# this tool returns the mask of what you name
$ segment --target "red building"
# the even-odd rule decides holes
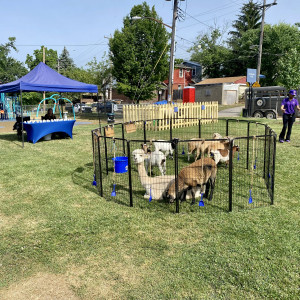
[[[184,87],[189,86],[192,81],[192,68],[181,64],[175,66],[173,76],[173,98],[174,100],[178,99],[182,99],[182,91]],[[168,92],[169,91],[165,90],[164,98],[167,99],[168,97]],[[167,78],[164,82],[165,85],[168,86],[169,81]]]

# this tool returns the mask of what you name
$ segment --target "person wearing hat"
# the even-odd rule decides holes
[[[283,112],[283,127],[281,132],[279,136],[279,142],[282,143],[285,141],[290,143],[290,138],[292,130],[293,123],[295,122],[295,116],[296,118],[295,112],[295,108],[296,108],[300,111],[298,100],[294,98],[297,95],[296,90],[290,90],[289,93],[288,97],[283,100],[281,104],[281,109]],[[287,129],[286,139],[284,140],[286,129]]]

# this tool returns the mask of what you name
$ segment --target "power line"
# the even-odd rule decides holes
[[[65,44],[31,44],[15,45],[18,47],[39,47],[43,46],[50,47],[75,47],[88,46],[101,45],[105,45],[106,43],[93,43],[91,44],[69,44],[71,45]]]

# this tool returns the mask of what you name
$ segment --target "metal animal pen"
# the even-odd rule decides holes
[[[268,125],[251,121],[232,119],[168,119],[164,130],[157,131],[157,125],[161,122],[166,122],[166,120],[158,119],[109,125],[93,130],[92,134],[94,169],[94,183],[97,187],[99,194],[106,199],[125,205],[147,208],[155,206],[161,210],[169,210],[177,213],[180,211],[200,211],[213,212],[242,210],[274,204],[274,190],[276,143],[276,134]],[[136,166],[132,159],[132,152],[136,149],[141,149],[141,144],[147,143],[150,147],[155,140],[165,140],[174,145],[174,159],[167,159],[167,175],[174,175],[176,184],[176,195],[178,195],[178,174],[182,168],[194,162],[194,157],[188,163],[187,156],[187,143],[193,138],[213,142],[212,135],[217,132],[223,136],[230,136],[229,159],[229,165],[218,164],[215,189],[212,201],[204,199],[196,199],[196,205],[190,205],[190,200],[182,202],[177,197],[174,204],[169,204],[167,199],[161,200],[143,199],[145,188],[141,185]],[[120,174],[115,173],[115,163],[114,157],[128,157],[128,170]],[[238,145],[240,150],[233,156],[233,145]],[[152,168],[156,175],[160,175],[157,168]]]

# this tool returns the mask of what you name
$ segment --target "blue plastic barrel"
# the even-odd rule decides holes
[[[126,173],[128,170],[128,157],[116,157],[114,158],[111,159],[115,162],[115,173]]]

